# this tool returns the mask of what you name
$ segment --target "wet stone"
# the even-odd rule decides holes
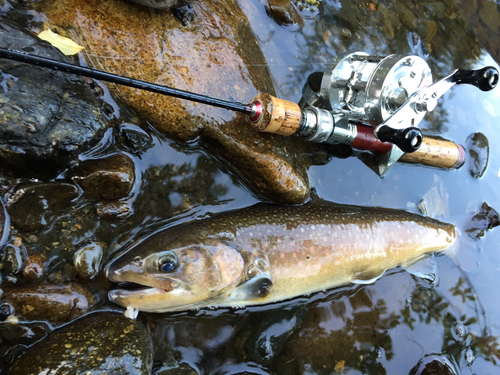
[[[272,78],[265,59],[243,11],[235,2],[225,0],[215,3],[209,1],[193,2],[192,9],[195,18],[184,28],[171,11],[154,11],[127,1],[111,0],[104,3],[97,0],[69,2],[58,0],[50,3],[31,3],[52,22],[74,34],[75,41],[94,53],[88,56],[88,65],[110,72],[220,98],[232,98],[240,102],[250,102],[258,92],[266,92],[276,96]],[[302,203],[309,198],[309,185],[307,173],[310,163],[307,157],[307,143],[297,137],[287,137],[261,133],[253,128],[246,116],[222,109],[120,86],[118,94],[122,100],[158,130],[173,140],[189,144],[196,141],[215,155],[221,163],[257,194],[265,199],[281,203]],[[130,56],[135,56],[134,64],[130,64]]]
[[[15,310],[13,306],[10,304],[6,302],[4,302],[0,304],[0,321],[5,321],[8,317],[13,315],[15,314]]]
[[[496,210],[492,208],[484,201],[478,213],[477,212],[469,222],[465,231],[470,237],[474,239],[478,239],[484,236],[486,230],[489,230],[499,225],[500,225],[500,217]]]
[[[16,274],[20,272],[23,266],[22,252],[21,248],[10,243],[5,246],[2,260],[2,264],[4,269],[7,274]]]
[[[459,374],[455,366],[446,356],[442,355],[431,355],[425,357],[421,359],[417,365],[410,371],[409,375],[455,375]]]
[[[429,2],[422,5],[432,14],[432,15],[439,19],[441,19],[445,17],[446,13],[446,5],[441,2]]]
[[[28,231],[35,231],[45,228],[56,215],[70,204],[70,202],[79,196],[79,192],[77,187],[71,184],[63,183],[41,183],[39,184],[30,184],[18,188],[9,198],[7,209],[11,217],[12,222],[21,229]]]
[[[395,4],[395,8],[400,20],[405,27],[410,30],[415,30],[417,26],[418,22],[418,20],[415,16],[410,9],[409,9],[404,5],[399,2]]]
[[[32,281],[38,279],[42,277],[44,271],[44,267],[43,262],[40,255],[30,255],[26,260],[23,266],[21,273],[25,281]]]
[[[79,284],[73,283],[62,285],[41,284],[16,287],[4,287],[5,299],[14,307],[16,314],[27,319],[38,320],[46,320],[50,322],[59,323],[67,322],[87,312],[95,303],[95,298],[89,290]]]
[[[198,375],[198,372],[186,363],[179,363],[172,355],[168,355],[168,356],[157,370],[154,371],[155,375]]]
[[[152,137],[144,130],[140,127],[136,125],[128,123],[122,123],[119,127],[119,132],[122,143],[129,152],[135,155],[139,155],[145,152],[150,148],[154,146]]]
[[[434,21],[423,21],[417,28],[417,30],[422,39],[426,41],[426,42],[430,42],[436,34],[437,30],[437,23]]]
[[[127,202],[112,201],[107,203],[100,202],[97,206],[97,213],[101,218],[105,219],[124,218],[129,216],[134,212],[130,206]]]
[[[69,325],[55,331],[30,349],[13,363],[8,372],[9,375],[23,375],[43,373],[52,374],[77,374],[102,375],[106,374],[125,375],[151,374],[153,349],[150,337],[145,327],[139,322],[128,319],[121,314],[107,313],[95,313],[82,318]]]
[[[102,158],[86,160],[80,163],[76,170],[71,173],[70,177],[81,187],[84,192],[85,197],[91,200],[112,200],[124,198],[129,194],[133,186],[135,179],[135,175],[134,164],[130,157],[124,154],[114,154],[116,155],[106,156]]]
[[[0,334],[2,338],[9,342],[10,345],[29,345],[39,340],[51,332],[51,328],[46,322],[30,322],[8,321],[8,320],[0,323]]]
[[[488,165],[489,155],[489,142],[485,135],[479,132],[470,135],[467,140],[467,148],[470,156],[469,161],[469,170],[472,177],[477,178],[481,178],[486,170]]]
[[[307,305],[299,305],[292,308],[266,311],[260,314],[259,318],[255,317],[252,318],[252,324],[246,324],[235,336],[232,343],[226,347],[230,348],[225,355],[242,361],[249,359],[258,364],[268,366],[278,354],[282,351],[291,335],[301,327],[304,317],[308,310]]]
[[[71,161],[76,159],[77,155],[97,142],[108,124],[100,112],[100,106],[97,100],[82,79],[47,69],[0,58],[0,80],[3,88],[0,92],[0,160],[3,167],[18,175],[28,177],[53,176]],[[34,35],[30,34],[3,20],[0,23],[0,47],[27,52],[37,55],[67,62],[67,58],[55,48],[40,40]]]
[[[91,243],[78,250],[74,255],[73,259],[73,263],[77,273],[80,278],[87,280],[93,279],[99,272],[101,268],[101,263],[103,256],[103,248],[99,244],[95,243]]]
[[[277,24],[282,25],[287,25],[296,24],[302,26],[304,22],[300,14],[293,4],[291,0],[269,0],[266,6],[266,12]]]

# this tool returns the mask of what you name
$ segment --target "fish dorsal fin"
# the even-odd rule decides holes
[[[382,270],[369,270],[358,273],[352,281],[353,283],[362,284],[370,284],[382,277],[386,270],[384,269]]]
[[[319,203],[323,201],[319,196],[315,188],[314,187],[310,189],[310,199],[308,203],[311,204]]]

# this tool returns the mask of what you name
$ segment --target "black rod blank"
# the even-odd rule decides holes
[[[39,66],[68,73],[122,85],[178,98],[209,105],[229,110],[240,112],[248,115],[252,115],[252,106],[236,102],[223,100],[204,95],[194,93],[148,82],[85,67],[75,65],[43,57],[21,52],[0,48],[0,57],[21,62]]]

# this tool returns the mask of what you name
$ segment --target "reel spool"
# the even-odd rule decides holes
[[[407,120],[384,129],[381,133],[377,131],[380,125],[393,116],[400,107],[415,93],[432,84],[432,76],[430,68],[425,60],[417,56],[409,56],[405,57],[393,55],[387,57],[371,56],[362,52],[355,52],[337,60],[334,65],[326,69],[324,73],[319,72],[311,74],[303,90],[303,95],[299,105],[303,109],[316,106],[330,112],[339,121],[341,117],[373,126],[376,138],[383,142],[391,142],[407,153],[416,151],[420,146],[423,136],[417,126],[425,115],[425,111],[409,116]]]

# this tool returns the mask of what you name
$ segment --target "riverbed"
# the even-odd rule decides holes
[[[320,198],[338,203],[391,208],[426,214],[457,226],[460,233],[457,247],[448,253],[433,256],[417,270],[425,277],[417,277],[401,268],[387,272],[382,278],[370,285],[351,285],[273,305],[236,309],[221,309],[169,314],[139,314],[152,337],[154,350],[153,374],[166,374],[172,369],[186,373],[361,374],[406,374],[426,356],[446,357],[461,374],[493,374],[499,371],[500,293],[497,283],[500,276],[500,230],[495,228],[475,237],[468,230],[473,217],[484,210],[483,202],[493,209],[500,210],[500,149],[498,131],[500,123],[500,88],[485,93],[470,85],[458,85],[449,90],[420,125],[424,135],[441,137],[465,146],[466,162],[459,170],[446,170],[398,162],[382,179],[354,156],[344,158],[328,155],[329,148],[292,150],[287,144],[281,154],[310,158],[307,171],[308,184]],[[270,198],[252,187],[249,178],[231,166],[231,160],[207,139],[199,136],[187,141],[168,136],[153,126],[152,121],[115,91],[107,96],[111,126],[102,140],[79,157],[79,161],[98,158],[110,153],[125,152],[133,161],[135,177],[129,195],[117,200],[117,212],[107,217],[99,203],[82,195],[47,218],[48,224],[31,232],[13,227],[15,235],[24,239],[28,253],[42,254],[47,275],[59,273],[65,282],[70,278],[63,267],[72,260],[67,248],[79,248],[87,239],[103,244],[106,262],[136,241],[155,231],[214,213],[244,207]],[[500,45],[498,36],[500,13],[495,1],[479,0],[472,7],[457,1],[415,2],[324,0],[305,10],[286,2],[267,3],[259,0],[241,0],[236,3],[248,19],[252,37],[262,54],[271,81],[261,84],[274,86],[276,96],[297,103],[309,73],[322,71],[340,55],[360,51],[379,56],[416,54],[426,59],[436,80],[459,68],[476,69],[489,65],[499,69]],[[26,23],[31,31],[40,30],[45,16],[34,9],[24,12],[1,1],[2,16]],[[122,311],[107,300],[106,291],[111,288],[101,275],[83,282],[97,298],[93,310]],[[224,87],[215,91],[245,103],[252,97],[243,97],[237,82],[221,75],[217,80],[211,76],[200,87]],[[5,367],[33,341],[8,336],[1,341]],[[472,136],[480,131],[489,142],[489,159],[481,163],[481,175],[475,172]],[[204,121],[229,121],[230,116],[211,113],[205,117],[201,106],[191,107],[187,109]],[[68,244],[61,240],[58,228],[77,227],[67,238]],[[66,170],[45,182],[68,181]],[[2,192],[16,184],[9,178]],[[77,57],[85,64],[85,50]],[[13,282],[4,275],[2,283]],[[51,323],[48,332],[58,326]]]

